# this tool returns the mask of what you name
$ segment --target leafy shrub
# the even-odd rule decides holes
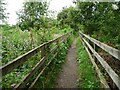
[[[33,48],[31,45],[31,41],[30,32],[26,31],[22,31],[18,28],[11,28],[7,29],[5,28],[1,28],[2,36],[2,50],[1,48],[2,54],[2,61],[1,65],[4,65],[10,62],[17,57],[27,52]],[[13,88],[11,87],[17,84],[28,74],[37,63],[40,59],[41,57],[39,52],[38,54],[37,54],[31,58],[22,65],[15,69],[10,73],[3,77],[2,78],[2,87],[5,88]],[[34,42],[33,40],[34,47],[41,45],[41,44],[50,40],[54,38],[54,30],[40,29],[42,30],[34,30],[34,28],[31,32],[32,32],[33,38]],[[61,54],[65,55],[64,52]],[[58,34],[57,38],[59,36]],[[57,34],[57,31],[56,32]]]
[[[54,88],[56,84],[55,85],[57,77],[61,69],[62,64],[66,63],[65,62],[66,57],[68,48],[69,48],[73,41],[73,36],[72,36],[68,39],[69,40],[65,42],[61,44],[60,44],[59,48],[58,52],[59,51],[57,55],[52,61],[51,63],[45,71],[45,73],[41,76],[37,82],[34,87],[37,88]]]

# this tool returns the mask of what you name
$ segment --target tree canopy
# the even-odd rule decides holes
[[[99,39],[103,36],[105,40],[106,37],[109,38],[108,41],[113,43],[113,41],[120,43],[120,29],[119,31],[120,25],[120,2],[81,2],[78,0],[77,0],[76,5],[76,7],[71,7],[63,9],[58,15],[57,18],[60,23],[61,27],[68,26],[69,26],[75,30],[75,32],[82,28],[83,28],[84,33],[91,35],[97,36],[95,37]]]
[[[45,2],[25,2],[23,8],[18,14],[19,18],[19,22],[18,23],[19,27],[23,30],[28,29],[26,30],[30,30],[30,28],[35,28],[39,29],[43,27],[45,27],[45,25],[44,21],[45,15],[47,11],[48,7],[47,9],[47,3]]]

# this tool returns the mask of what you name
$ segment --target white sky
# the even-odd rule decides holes
[[[17,20],[17,18],[16,11],[17,11],[22,8],[22,6],[23,0],[11,0],[13,1],[9,0],[6,0],[7,6],[7,12],[9,13],[8,18],[9,16],[8,23],[11,24],[16,24]]]
[[[25,1],[23,0],[5,0],[7,4],[7,12],[9,13],[9,17],[8,22],[10,24],[16,24],[17,20],[18,16],[17,18],[16,11],[17,11],[21,9],[23,4],[21,4]],[[74,0],[51,0],[49,8],[49,10],[53,10],[59,12],[61,10],[62,10],[63,7],[67,6],[68,7],[72,5],[72,6],[75,5],[71,2]]]

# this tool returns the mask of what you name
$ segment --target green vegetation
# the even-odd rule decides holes
[[[78,51],[77,49],[78,57],[79,71],[79,75],[80,79],[79,80],[78,87],[83,88],[99,88],[100,87],[99,84],[100,84],[99,80],[96,75],[95,71],[88,55],[88,54],[82,44],[82,43],[78,37],[77,44]]]
[[[8,13],[6,13],[6,4],[5,0],[0,0],[0,24],[5,23],[6,23],[6,19],[9,17],[7,17]]]
[[[25,53],[42,44],[58,37],[68,32],[73,31],[73,34],[77,37],[79,29],[80,30],[86,34],[90,35],[90,36],[115,48],[120,49],[120,1],[118,2],[81,2],[77,0],[73,3],[76,5],[75,7],[63,8],[63,10],[57,14],[57,19],[54,18],[49,16],[50,12],[48,10],[49,4],[46,2],[24,2],[23,7],[20,11],[17,12],[18,17],[18,21],[16,25],[11,26],[7,24],[6,25],[7,17],[6,8],[6,4],[4,0],[0,0],[0,23],[0,43],[2,43],[2,45],[0,45],[0,66],[2,66],[10,62],[19,56]],[[70,40],[66,40],[66,42],[62,43],[57,49],[58,55],[54,58],[52,58],[54,54],[50,55],[46,61],[52,60],[51,64],[49,65],[43,74],[39,79],[35,86],[35,87],[44,88],[54,87],[57,75],[61,69],[61,65],[65,62],[65,58],[67,53],[67,51],[73,40],[73,36],[71,34]],[[81,80],[78,86],[81,88],[98,88],[99,86],[99,80],[98,80],[87,53],[84,48],[79,39],[78,39],[77,43],[78,51],[77,50],[78,55],[78,59],[80,75],[80,80]],[[5,88],[11,88],[13,87],[20,82],[21,82],[24,77],[31,71],[33,67],[37,64],[41,57],[40,53],[38,53],[22,65],[15,69],[10,73],[3,77],[2,78],[2,87]],[[28,87],[35,77],[32,77],[28,85]],[[54,45],[50,47],[50,48],[54,47]],[[47,51],[49,52],[49,47]],[[51,11],[51,15],[53,14]]]
[[[25,2],[24,5],[23,9],[17,13],[19,17],[19,23],[18,21],[17,25],[12,26],[7,25],[1,25],[0,32],[0,34],[2,34],[0,38],[2,39],[1,42],[2,42],[1,51],[2,59],[0,65],[2,66],[10,62],[19,56],[40,45],[43,43],[58,37],[68,32],[72,31],[72,29],[68,27],[61,29],[60,30],[57,26],[57,22],[55,19],[47,17],[47,4],[46,2],[32,3],[28,2],[30,3]],[[5,88],[11,88],[18,84],[20,82],[21,82],[24,77],[31,71],[33,67],[37,64],[41,57],[40,53],[38,53],[27,61],[22,65],[15,69],[10,73],[2,77],[2,87]],[[68,46],[67,43],[64,45],[62,45],[59,53],[61,54],[59,55],[65,55],[59,60],[63,60],[61,59],[64,58],[67,51]],[[62,63],[63,61],[58,61],[58,56],[52,61],[56,61],[57,62],[53,62],[53,66],[51,63],[50,67],[54,66],[54,68],[57,68],[56,64],[54,63]],[[47,72],[51,71],[48,68]],[[31,82],[32,80],[35,77],[32,77]],[[52,56],[47,59],[49,60]],[[53,72],[57,72],[57,70],[55,69],[56,71]],[[45,80],[44,83],[46,83]],[[37,5],[38,7],[35,6]],[[58,65],[60,68],[59,64]],[[50,84],[52,84],[51,82]],[[48,85],[47,83],[46,85]],[[42,85],[41,87],[43,87]],[[43,83],[43,80],[42,81]]]
[[[25,30],[27,31],[22,31],[18,28],[3,27],[2,29],[1,27],[2,36],[3,34],[2,39],[2,49],[1,47],[2,55],[2,61],[1,65],[4,65],[8,63],[16,58],[21,55],[27,52],[33,48],[35,48],[37,46],[41,45],[43,43],[58,37],[65,33],[65,32],[69,32],[70,31],[69,27],[68,29],[64,29],[60,31],[59,29],[52,27],[54,28],[49,29],[49,32],[47,29],[45,33],[44,34],[44,30],[39,30],[41,31],[35,30],[31,30],[33,35],[33,47],[31,46],[31,42],[30,38],[31,40],[29,33],[30,35],[29,31]],[[32,69],[37,63],[40,59],[40,53],[37,54],[27,61],[21,66],[16,69],[2,78],[2,84],[3,88],[10,88],[14,85],[18,84]],[[64,50],[59,52],[63,54],[60,54],[60,55],[64,54],[65,55],[68,46],[62,45],[61,48],[65,48],[65,50],[63,49]]]
[[[70,46],[72,43],[74,38],[72,37],[70,37],[67,41],[67,42],[60,44],[59,48],[60,47],[58,50],[58,53],[56,57],[52,60],[52,62],[45,71],[45,72],[39,79],[34,87],[37,88],[55,88],[56,82],[57,77],[62,68],[61,69],[62,64],[64,64],[66,59],[67,51]]]
[[[76,5],[76,7],[73,7],[65,8],[58,14],[57,18],[60,23],[61,27],[69,26],[74,29],[75,33],[76,32],[80,30],[86,34],[87,34],[109,45],[118,49],[120,49],[120,2],[80,2],[80,0],[76,0],[76,2],[74,2]]]
[[[48,25],[46,24],[49,24],[45,22],[47,22],[46,15],[47,17],[47,11],[48,7],[47,9],[47,3],[45,2],[25,2],[23,7],[24,7],[22,10],[17,13],[19,17],[19,21],[18,24],[21,29],[22,30],[26,30],[26,29],[30,31],[32,28],[36,28],[38,30],[42,28],[46,28]]]
[[[3,28],[1,29],[3,37],[2,38],[2,58],[3,56],[2,63],[3,65],[9,62],[15,58],[32,49],[30,39],[31,39],[28,31],[22,31],[18,28],[9,29],[9,30]],[[43,41],[45,38],[47,42],[49,40],[53,38],[47,33],[49,32],[46,32],[46,37],[43,37],[44,33],[43,35],[42,31],[40,32],[33,30],[32,31],[34,38],[34,42],[33,40],[34,44],[34,48],[35,47],[39,45],[44,42]],[[37,34],[38,33],[40,34]],[[8,48],[9,47],[11,48]]]

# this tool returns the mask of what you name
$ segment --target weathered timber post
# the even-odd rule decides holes
[[[59,38],[56,42],[56,44],[58,47],[59,50]]]
[[[69,42],[70,33],[66,35],[66,40],[68,44]]]
[[[57,52],[59,52],[60,47],[59,46],[59,42],[61,38],[56,41],[57,48]],[[57,55],[58,55],[58,54],[57,53]]]
[[[96,46],[93,42],[93,47],[96,52]],[[93,54],[93,58],[95,61],[95,51]]]
[[[41,57],[42,59],[45,55],[45,46],[47,45],[43,45],[43,47],[41,49]]]

